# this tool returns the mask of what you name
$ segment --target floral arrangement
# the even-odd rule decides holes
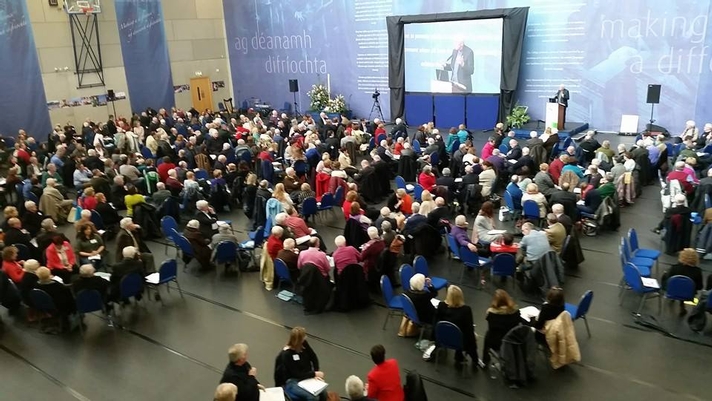
[[[320,111],[324,109],[329,106],[330,98],[329,93],[325,85],[319,84],[315,84],[317,85],[312,85],[312,89],[306,93],[310,100],[310,109],[316,111]]]
[[[346,99],[341,93],[334,98],[330,98],[328,88],[320,83],[312,86],[311,90],[307,92],[307,95],[310,99],[310,110],[317,111],[323,111],[329,113],[343,113],[347,111]]]

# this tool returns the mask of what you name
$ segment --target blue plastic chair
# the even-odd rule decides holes
[[[524,218],[533,221],[538,226],[541,220],[540,215],[540,210],[538,204],[533,200],[527,200],[522,203],[522,213]]]
[[[295,285],[291,278],[288,267],[282,259],[276,258],[274,261],[274,266],[275,274],[278,280],[278,285],[277,290],[278,294],[280,292],[282,283],[286,283],[291,285],[293,292]]]
[[[75,295],[75,299],[77,312],[83,319],[84,315],[100,311],[106,316],[108,317],[104,300],[101,295],[97,290],[83,290]],[[83,324],[79,324],[80,332],[83,336],[84,332]]]
[[[154,159],[155,157],[149,148],[148,148],[144,146],[141,150],[141,153],[145,160],[146,159]]]
[[[228,265],[235,264],[238,258],[238,247],[236,243],[229,241],[222,241],[217,245],[214,258],[214,262],[219,265],[221,264],[225,265],[226,270]]]
[[[33,308],[41,313],[39,314],[40,326],[41,331],[44,327],[43,323],[45,319],[53,317],[57,315],[58,311],[54,303],[52,298],[44,291],[40,289],[35,288],[30,291],[29,295]]]
[[[301,207],[301,213],[307,221],[309,217],[316,215],[318,211],[316,199],[312,197],[310,197],[303,200]]]
[[[178,248],[176,244],[174,238],[173,232],[177,232],[178,228],[177,222],[175,220],[172,216],[165,216],[161,218],[161,229],[166,239],[168,240],[166,244],[165,251],[166,256],[167,254],[167,250],[171,242],[175,248],[176,246],[176,252]]]
[[[174,234],[173,235],[173,240],[176,245],[184,257],[188,257],[193,258],[194,254],[192,247],[189,241],[184,236],[180,234],[175,230],[173,230]],[[188,264],[184,262],[184,266],[183,270],[186,271]]]
[[[34,193],[30,192],[28,194],[27,200],[32,201],[36,204],[39,204],[39,200],[37,196]]]
[[[122,278],[119,286],[120,292],[120,299],[128,301],[132,298],[136,299],[139,296],[143,293],[144,283],[144,277],[137,273],[130,273]]]
[[[631,262],[625,264],[623,270],[625,283],[629,286],[631,290],[637,294],[641,295],[641,300],[635,314],[639,315],[642,309],[645,301],[649,298],[650,295],[658,295],[659,309],[659,314],[661,310],[661,298],[659,292],[659,288],[655,287],[646,287],[643,283],[641,274],[637,267]],[[620,305],[622,305],[625,297],[626,292],[623,292],[620,298]]]
[[[326,193],[322,195],[321,201],[317,203],[317,208],[319,213],[320,212],[329,210],[333,210],[334,204],[334,199],[333,194],[329,193]]]
[[[17,260],[24,261],[25,261],[31,258],[31,255],[29,249],[26,245],[17,243],[19,244],[12,244],[18,251]]]
[[[393,289],[390,279],[386,275],[382,275],[380,281],[380,286],[383,296],[385,304],[388,310],[382,329],[385,330],[386,325],[390,317],[393,316],[402,315],[403,311],[402,298],[394,296]]]
[[[155,288],[157,295],[157,297],[164,305],[162,297],[160,295],[159,287],[165,284],[168,292],[170,292],[170,287],[168,284],[171,282],[175,282],[177,286],[181,298],[184,298],[180,285],[177,279],[177,261],[174,259],[168,259],[162,262],[157,273],[153,273],[146,277],[145,281],[149,288]]]
[[[636,257],[632,256],[630,251],[626,240],[622,236],[620,247],[619,249],[622,253],[625,259],[625,263],[629,262],[635,265],[640,268],[642,267],[651,270],[655,262],[653,259],[642,257]],[[649,273],[648,275],[644,275],[644,277],[649,277]]]
[[[424,332],[424,322],[421,322],[418,316],[417,311],[411,299],[405,294],[401,294],[401,301],[403,310],[403,314],[415,324],[421,328],[418,342],[421,342]]]
[[[427,260],[423,256],[419,255],[415,257],[413,264],[413,268],[415,273],[419,273],[431,279],[432,286],[437,290],[438,290],[448,287],[448,282],[446,279],[438,277],[431,277],[429,274],[429,269]]]
[[[412,267],[407,264],[402,264],[399,270],[399,276],[401,284],[403,291],[407,291],[411,289],[410,286],[410,280],[413,276],[415,274]]]
[[[198,169],[194,171],[194,175],[196,180],[208,180],[209,178],[208,172],[206,170],[200,169]]]
[[[437,167],[439,163],[439,154],[436,152],[432,152],[429,157],[430,161],[430,165],[431,165],[433,169],[437,169]]]
[[[672,300],[675,300],[683,302],[688,301],[693,301],[696,294],[696,286],[693,280],[686,276],[680,275],[675,275],[668,279],[666,287],[665,298]]]
[[[449,154],[451,155],[456,151],[458,150],[460,146],[460,142],[459,139],[456,139],[451,145],[449,149],[448,150]]]
[[[498,149],[499,149],[500,153],[504,155],[509,152],[509,147],[507,145],[503,144],[501,144]]]
[[[102,216],[95,210],[91,210],[91,215],[90,219],[92,223],[93,223],[97,230],[106,230],[105,224],[104,224]]]
[[[591,335],[588,323],[586,316],[591,305],[593,298],[593,291],[587,290],[580,299],[578,305],[567,303],[565,305],[565,310],[568,311],[574,321],[580,319],[584,320],[588,335],[590,339]]]
[[[436,347],[435,360],[436,370],[438,366],[439,349],[450,349],[461,352],[463,351],[463,335],[460,329],[456,325],[451,322],[445,321],[440,321],[435,326],[435,343]],[[477,361],[473,361],[473,363],[477,363]]]
[[[462,246],[459,250],[460,258],[463,263],[465,268],[470,269],[477,271],[486,267],[491,261],[490,259],[479,257],[478,253],[472,252],[467,246]],[[461,269],[460,282],[461,284],[463,281],[465,269]]]
[[[511,193],[505,190],[504,194],[504,198],[505,204],[510,211],[512,218],[516,220],[522,212],[522,209],[521,205],[518,206],[514,204],[513,198]]]
[[[490,271],[490,275],[492,279],[496,276],[501,277],[512,277],[512,281],[514,292],[516,292],[516,280],[514,280],[516,272],[516,261],[514,255],[506,253],[498,254],[493,257]]]
[[[302,160],[299,160],[295,161],[292,167],[293,167],[295,171],[298,176],[302,176],[307,174],[309,169],[309,166],[306,161]]]
[[[416,139],[414,139],[412,144],[412,148],[415,153],[421,153],[422,151],[420,142]]]
[[[659,267],[659,259],[662,253],[661,251],[653,249],[645,248],[641,248],[640,249],[636,230],[634,228],[630,228],[627,235],[628,240],[628,244],[630,251],[631,257],[638,257],[651,259],[655,261],[656,269],[657,274]]]
[[[640,266],[636,265],[636,266],[642,277],[651,277],[651,268],[647,266]],[[625,266],[629,261],[625,256],[622,246],[619,246],[619,254],[621,261],[621,271],[623,271]],[[620,287],[621,285],[622,289],[625,283],[625,278],[623,275],[620,282]]]
[[[343,206],[344,198],[344,190],[342,186],[338,186],[334,194],[334,206],[339,207],[339,208]]]
[[[395,178],[395,180],[396,188],[406,190],[407,193],[411,193],[414,191],[414,187],[409,188],[406,182],[402,176],[398,175]]]
[[[447,234],[446,238],[447,238],[448,247],[450,252],[448,253],[449,258],[456,259],[461,259],[460,254],[460,249],[454,236],[450,234]]]
[[[414,198],[419,202],[421,201],[422,193],[424,189],[423,188],[420,184],[416,184],[414,187],[413,194]]]
[[[250,252],[253,260],[254,266],[258,266],[256,258],[256,249],[262,246],[265,236],[263,227],[259,226],[254,233],[254,239],[250,239],[242,242],[238,245],[241,249],[246,250]]]

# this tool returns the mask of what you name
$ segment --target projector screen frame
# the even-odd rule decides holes
[[[391,117],[404,116],[405,100],[405,69],[404,24],[468,20],[502,18],[503,20],[501,77],[499,99],[499,112],[498,121],[504,121],[506,116],[510,113],[515,101],[515,92],[517,88],[519,77],[522,51],[528,15],[529,7],[509,8],[447,13],[396,16],[386,17],[388,36],[390,105]]]

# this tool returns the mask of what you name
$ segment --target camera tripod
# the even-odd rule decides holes
[[[379,96],[376,96],[373,103],[370,114],[369,113],[368,121],[372,121],[371,117],[373,116],[374,112],[376,113],[376,117],[380,118],[381,122],[385,120],[382,112],[381,106],[379,100]]]

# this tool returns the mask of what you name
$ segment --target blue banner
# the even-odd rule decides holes
[[[131,106],[133,112],[139,112],[151,107],[157,110],[161,108],[169,108],[175,105],[175,101],[170,62],[165,33],[164,22],[160,0],[115,0],[115,5],[123,58]]]
[[[3,85],[0,91],[0,133],[6,136],[16,136],[19,129],[23,129],[30,135],[40,140],[44,140],[51,131],[51,125],[37,53],[25,0],[0,0],[0,74],[3,78]]]
[[[356,116],[368,117],[373,103],[371,94],[376,87],[381,91],[384,114],[388,111],[388,47],[385,20],[386,16],[456,12],[498,8],[530,6],[527,30],[524,44],[517,98],[520,104],[527,105],[532,118],[544,119],[546,99],[555,95],[560,83],[571,91],[567,121],[588,122],[598,129],[618,130],[622,114],[639,115],[641,130],[650,118],[651,108],[645,101],[648,84],[662,84],[661,103],[655,107],[655,122],[674,132],[683,130],[686,120],[694,119],[700,128],[712,114],[712,104],[705,96],[712,87],[712,38],[710,34],[710,0],[679,3],[667,0],[632,1],[608,0],[583,0],[575,2],[516,0],[279,0],[261,1],[223,1],[236,105],[254,96],[268,102],[278,109],[291,100],[287,79],[299,79],[302,113],[310,107],[306,93],[314,82],[330,83],[332,95],[344,94]],[[442,57],[435,57],[427,63],[443,62]],[[443,35],[457,35],[459,32],[437,32]]]

